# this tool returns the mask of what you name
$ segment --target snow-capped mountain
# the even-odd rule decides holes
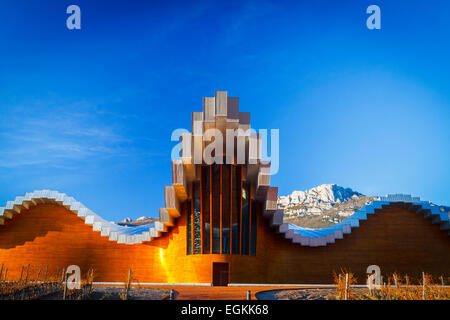
[[[142,216],[134,220],[129,217],[126,218],[122,221],[117,223],[118,225],[127,226],[139,226],[149,224],[155,223],[154,222],[159,220],[160,219],[151,217],[143,216]]]
[[[308,227],[322,227],[332,225],[341,221],[352,214],[370,201],[378,197],[369,197],[364,195],[349,188],[345,188],[334,184],[324,184],[305,191],[295,191],[286,196],[280,196],[278,199],[278,207],[285,210],[284,221]]]

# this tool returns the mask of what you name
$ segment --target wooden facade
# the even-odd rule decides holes
[[[400,205],[381,209],[344,238],[324,247],[305,247],[295,244],[273,232],[264,218],[258,219],[256,255],[210,254],[186,254],[187,247],[186,210],[181,216],[174,227],[160,238],[140,244],[129,245],[112,242],[94,231],[78,217],[62,206],[42,204],[29,209],[0,226],[0,261],[8,270],[8,279],[19,279],[23,266],[31,265],[31,274],[36,276],[39,269],[44,270],[49,264],[49,274],[56,274],[58,268],[62,269],[72,264],[80,265],[82,272],[94,267],[96,281],[123,282],[129,269],[133,269],[135,281],[142,283],[213,283],[213,262],[229,263],[229,283],[331,283],[333,272],[345,269],[355,273],[360,282],[364,282],[366,269],[371,264],[380,265],[383,274],[396,272],[418,277],[422,271],[438,276],[449,276],[450,264],[450,243],[447,233],[418,214]]]

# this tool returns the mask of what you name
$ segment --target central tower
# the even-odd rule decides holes
[[[261,161],[261,137],[250,128],[250,112],[239,112],[239,97],[228,97],[226,91],[216,91],[214,97],[203,97],[203,112],[192,112],[192,133],[181,133],[181,159],[173,160],[173,186],[179,199],[186,199],[185,207],[187,218],[186,251],[187,255],[206,254],[233,255],[257,255],[257,219],[266,208],[265,199],[270,201],[269,207],[276,209],[277,188],[270,192],[270,162]]]

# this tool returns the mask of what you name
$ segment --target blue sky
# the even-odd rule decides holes
[[[443,205],[450,205],[450,78],[450,26],[448,19],[450,4],[446,1],[212,1],[16,1],[2,1],[0,10],[0,204],[34,189],[52,189],[67,193],[107,219],[120,220],[125,217],[156,216],[163,205],[163,186],[171,183],[170,152],[175,143],[170,141],[171,132],[177,128],[189,128],[191,111],[201,111],[202,96],[212,96],[215,90],[228,90],[230,96],[240,96],[240,111],[251,111],[253,128],[280,128],[280,171],[271,179],[281,195],[310,188],[323,183],[336,183],[369,195],[383,195],[389,193],[410,193]],[[71,31],[66,28],[66,7],[71,4],[80,5],[82,14],[82,30]],[[381,30],[367,30],[365,22],[368,16],[364,11],[372,3],[381,7]]]

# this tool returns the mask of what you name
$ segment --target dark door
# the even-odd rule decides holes
[[[213,262],[213,286],[228,286],[229,268],[229,264],[227,263],[219,263]]]

